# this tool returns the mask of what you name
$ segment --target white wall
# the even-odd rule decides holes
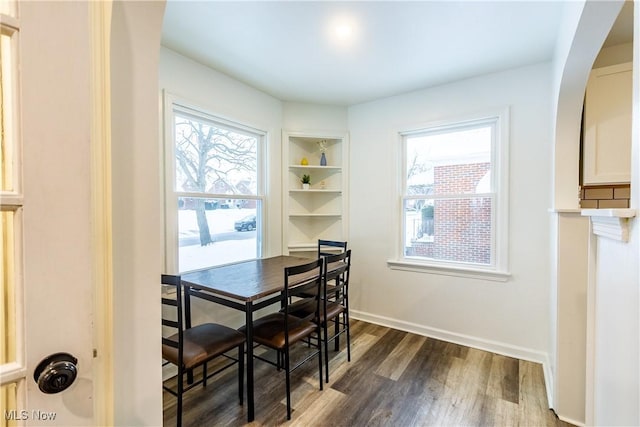
[[[117,1],[113,3],[111,49],[113,218],[114,344],[113,352],[114,372],[114,420],[116,425],[162,425],[161,355],[160,292],[159,279],[162,257],[160,166],[158,100],[158,60],[161,24],[164,10],[164,2],[139,2]]]
[[[605,238],[597,238],[595,302],[594,397],[594,425],[640,425],[640,411],[638,405],[640,401],[640,348],[638,339],[640,335],[639,308],[640,294],[639,289],[638,262],[640,251],[639,241],[640,237],[636,219],[635,229],[628,244]]]
[[[549,396],[550,404],[561,418],[579,424],[584,423],[585,368],[586,362],[586,291],[587,287],[586,270],[587,263],[586,242],[588,235],[588,222],[579,217],[579,200],[580,124],[585,85],[597,47],[591,46],[591,56],[588,51],[581,50],[582,56],[574,58],[576,50],[574,43],[584,5],[584,1],[565,2],[563,20],[557,42],[553,68],[554,73],[552,115],[554,142],[553,196],[552,207],[556,210],[550,214],[554,225],[550,233],[552,245],[550,253],[551,267],[549,342]]]
[[[572,325],[565,316],[562,331],[559,326],[559,319],[561,311],[560,301],[573,300],[586,302],[585,292],[588,282],[574,280],[566,265],[560,265],[560,254],[570,250],[575,239],[585,239],[580,235],[573,235],[584,231],[574,226],[567,230],[562,228],[566,221],[574,222],[572,217],[562,219],[558,210],[572,210],[579,213],[579,199],[578,195],[580,151],[579,142],[581,108],[591,58],[569,61],[570,54],[575,51],[574,40],[585,1],[574,1],[564,3],[563,17],[556,43],[556,49],[553,64],[553,101],[551,110],[554,145],[553,155],[554,165],[552,180],[553,184],[552,218],[550,258],[551,262],[549,334],[549,373],[548,384],[550,405],[565,419],[584,420],[584,405],[564,409],[559,403],[563,394],[572,396],[585,394],[579,385],[584,383],[584,374],[577,378],[567,378],[566,373],[559,375],[558,364],[571,364],[576,352],[584,351],[566,345],[565,333],[572,340],[571,333],[576,330],[586,330],[586,311],[582,316],[574,315]],[[596,51],[595,46],[592,50],[594,56]],[[561,289],[563,296],[559,295]]]
[[[307,131],[311,132],[332,131],[339,131],[343,132],[348,130],[348,112],[347,107],[341,106],[319,105],[290,102],[283,102],[283,129],[293,131]]]
[[[581,216],[579,212],[553,213],[552,216],[556,223],[557,237],[555,251],[557,268],[556,275],[558,286],[555,292],[554,304],[549,307],[555,314],[555,339],[552,357],[555,362],[553,374],[554,389],[552,405],[559,417],[575,425],[583,424],[585,411],[586,351],[588,261],[589,227],[589,219]]]
[[[549,221],[547,209],[550,204],[551,174],[550,108],[551,104],[551,68],[547,63],[481,77],[350,107],[349,122],[351,137],[351,226],[350,237],[355,255],[351,307],[357,317],[521,357],[544,361],[548,350],[549,300]],[[429,274],[390,270],[385,263],[396,255],[398,238],[395,234],[399,205],[397,188],[400,146],[397,132],[434,121],[510,105],[510,246],[509,251],[511,278],[505,283]]]
[[[599,47],[591,46],[591,53],[581,48],[581,55],[577,55],[574,40],[579,27],[581,15],[585,4],[584,0],[565,2],[563,17],[558,36],[553,64],[553,77],[552,129],[555,137],[553,155],[554,161],[553,178],[553,192],[554,196],[552,207],[556,209],[579,209],[578,185],[579,179],[579,139],[581,111],[584,95],[584,90],[591,65]]]

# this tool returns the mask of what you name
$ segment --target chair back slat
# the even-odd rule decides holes
[[[167,319],[162,319],[162,325],[168,327],[174,328],[176,329],[180,326],[179,323],[179,322]]]
[[[347,241],[337,241],[318,239],[318,249],[317,254],[319,258],[326,256],[330,256],[337,253],[341,253],[346,252],[347,248]]]
[[[164,305],[173,306],[177,306],[177,301],[174,299],[173,299],[162,297],[162,304]]]

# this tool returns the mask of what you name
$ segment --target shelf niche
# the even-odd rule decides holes
[[[285,168],[283,172],[283,253],[315,257],[318,239],[339,240],[348,240],[347,235],[348,178],[347,174],[348,156],[348,137],[347,133],[325,132],[316,133],[283,131],[283,156],[282,163]],[[308,190],[302,189],[301,179],[303,175],[311,175],[311,184]],[[324,146],[327,165],[320,165],[321,146]],[[302,165],[303,157],[308,164]]]

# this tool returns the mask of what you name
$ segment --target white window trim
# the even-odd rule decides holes
[[[197,198],[259,200],[262,212],[257,216],[258,230],[262,230],[257,242],[258,258],[264,253],[264,243],[267,239],[267,231],[265,226],[268,222],[266,216],[267,208],[266,189],[267,175],[267,165],[265,164],[268,133],[255,127],[214,114],[208,108],[193,104],[172,94],[167,91],[163,91],[163,117],[164,131],[163,135],[164,147],[164,232],[165,236],[164,243],[164,265],[164,271],[178,273],[179,269],[178,225],[178,212],[172,206],[177,206],[179,197],[187,197],[192,196]],[[192,114],[195,118],[201,117],[219,124],[256,135],[259,139],[257,151],[257,168],[258,186],[256,195],[234,195],[210,193],[199,193],[179,192],[174,189],[175,176],[174,157],[174,144],[175,124],[173,118],[174,105],[186,114]]]
[[[495,281],[507,281],[511,275],[508,268],[509,202],[509,128],[510,119],[509,107],[485,111],[480,113],[412,126],[397,131],[398,144],[400,148],[397,165],[397,201],[394,217],[396,228],[394,238],[395,256],[387,261],[389,269]],[[494,230],[493,237],[494,260],[493,265],[485,267],[481,265],[404,257],[404,216],[403,212],[406,175],[406,145],[404,141],[406,136],[440,128],[444,129],[460,127],[489,120],[495,118],[495,134],[491,157],[495,194],[495,205],[493,223]]]

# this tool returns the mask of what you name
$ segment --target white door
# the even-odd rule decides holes
[[[2,362],[8,376],[3,376],[4,396],[2,420],[5,425],[93,425],[93,302],[90,143],[90,48],[88,3],[72,2],[14,2],[11,10],[4,1],[2,58],[3,76],[3,112],[6,119],[6,147],[12,147],[3,158],[3,173],[12,170],[13,185],[3,189],[3,212],[13,220],[3,223],[3,271],[13,273],[3,276],[3,290],[14,290],[5,305],[7,313],[14,313],[4,340],[12,356]],[[78,377],[66,390],[53,394],[43,394],[34,380],[34,370],[42,359],[57,352],[67,352],[77,358]]]

